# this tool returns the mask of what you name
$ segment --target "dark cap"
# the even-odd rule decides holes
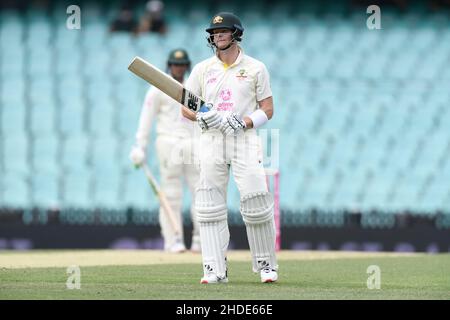
[[[186,50],[182,49],[175,49],[170,52],[168,59],[168,64],[186,65],[190,65],[191,62],[187,53]]]
[[[244,29],[240,20],[237,16],[232,13],[228,12],[222,12],[215,15],[214,16],[211,21],[210,24],[209,28],[206,29],[207,32],[211,34],[214,30],[219,29],[228,29],[232,31],[236,31],[237,29],[237,34],[239,37],[242,36]]]

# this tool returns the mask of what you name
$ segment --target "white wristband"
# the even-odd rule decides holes
[[[252,120],[253,126],[253,128],[257,128],[261,126],[267,122],[269,120],[265,112],[260,109],[258,109],[248,116]]]

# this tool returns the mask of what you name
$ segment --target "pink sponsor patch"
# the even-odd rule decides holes
[[[233,109],[233,107],[234,103],[230,102],[222,102],[218,104],[217,109],[219,111],[232,111]]]
[[[222,101],[217,105],[217,109],[220,111],[229,111],[233,110],[234,103],[231,101],[230,101],[232,97],[232,91],[229,89],[222,89],[219,94],[220,97]]]
[[[230,89],[222,89],[220,93],[220,98],[221,96],[222,100],[227,101],[231,99],[232,93]]]
[[[215,71],[211,70],[209,71],[208,71],[206,75],[207,83],[207,84],[211,84],[217,82],[217,73]]]
[[[214,77],[212,78],[211,78],[207,80],[207,84],[211,84],[216,82],[218,80],[216,79],[218,78]]]

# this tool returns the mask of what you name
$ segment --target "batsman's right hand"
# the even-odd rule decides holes
[[[131,151],[130,154],[130,158],[133,163],[135,166],[136,167],[140,167],[145,161],[146,156],[145,152],[142,148],[138,146],[134,146]]]
[[[198,112],[196,115],[197,121],[202,131],[204,131],[215,128],[218,129],[220,126],[222,119],[222,117],[216,110],[212,109],[210,111],[204,112]]]

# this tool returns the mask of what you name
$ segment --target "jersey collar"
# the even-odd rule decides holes
[[[225,70],[226,70],[237,65],[242,61],[244,53],[242,48],[238,46],[239,52],[238,56],[233,64],[229,65],[225,64],[224,62],[220,60],[218,56],[218,52],[216,52],[216,61],[223,66]]]

